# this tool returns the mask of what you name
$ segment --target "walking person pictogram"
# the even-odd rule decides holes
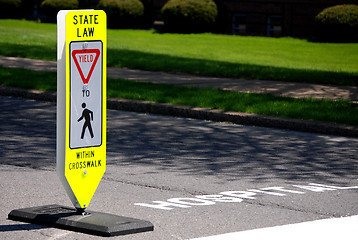
[[[93,112],[90,110],[86,108],[86,103],[82,103],[82,108],[84,109],[82,113],[82,116],[76,121],[80,122],[84,117],[85,121],[83,125],[81,136],[81,139],[85,138],[84,137],[85,131],[87,127],[91,136],[92,139],[94,136],[91,124],[91,121],[93,121]]]

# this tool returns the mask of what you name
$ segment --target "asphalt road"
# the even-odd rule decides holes
[[[358,139],[247,126],[120,111],[108,110],[107,170],[94,196],[88,209],[152,221],[155,231],[111,238],[116,239],[188,239],[310,221],[358,215]],[[50,204],[72,205],[56,175],[56,106],[50,103],[0,96],[0,239],[95,239],[99,237],[31,224],[7,220],[7,214],[14,209]]]

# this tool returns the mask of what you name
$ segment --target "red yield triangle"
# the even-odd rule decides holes
[[[88,84],[88,83],[93,72],[95,66],[97,62],[100,55],[100,50],[98,49],[84,49],[82,50],[73,50],[72,53],[72,57],[75,63],[82,80],[84,84]],[[83,73],[83,72],[76,56],[78,54],[90,54],[93,53],[95,54],[95,57],[92,63],[92,65],[88,74],[86,78]]]

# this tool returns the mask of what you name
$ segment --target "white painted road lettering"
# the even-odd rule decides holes
[[[215,204],[215,202],[207,200],[195,198],[173,198],[166,200],[169,202],[171,202],[184,205],[197,206],[211,205]]]
[[[216,202],[224,202],[228,203],[237,202],[242,202],[243,200],[239,198],[232,197],[228,197],[221,195],[198,195],[197,198],[209,200]]]
[[[294,185],[292,186],[300,188],[302,189],[311,191],[316,192],[332,191],[337,190],[337,189],[330,187],[326,186],[322,187],[324,186],[315,185],[311,184],[310,186],[298,185]]]
[[[227,191],[225,192],[221,192],[221,194],[226,195],[233,197],[237,197],[243,199],[241,198],[246,199],[254,199],[256,198],[252,196],[258,195],[256,193],[247,191]]]
[[[279,196],[286,196],[286,194],[274,192],[272,192],[261,190],[249,189],[251,190],[247,190],[253,192],[266,194],[270,195]]]
[[[251,189],[244,191],[225,191],[218,194],[208,195],[198,195],[194,197],[186,198],[171,198],[166,201],[153,201],[150,204],[146,203],[136,203],[133,205],[139,206],[146,207],[163,210],[172,210],[176,208],[189,208],[195,206],[206,206],[213,205],[217,203],[238,203],[242,202],[246,199],[253,200],[257,199],[257,197],[265,195],[270,195],[274,196],[281,197],[285,196],[289,194],[304,194],[308,191],[310,192],[319,193],[327,191],[343,190],[358,189],[358,186],[353,186],[343,187],[326,185],[314,183],[310,183],[307,185],[292,185],[292,187],[307,191],[305,192],[292,189],[287,189],[283,187],[278,186],[261,188],[257,189]]]
[[[318,186],[331,188],[339,190],[343,190],[356,189],[358,188],[358,186],[343,187],[333,186],[324,185],[320,184],[312,183],[309,185]]]
[[[265,188],[261,188],[261,190],[272,190],[284,192],[291,193],[300,194],[304,194],[305,192],[293,190],[285,189],[282,187],[269,187]]]
[[[153,208],[157,209],[166,210],[170,210],[174,209],[172,207],[184,208],[188,208],[192,207],[190,206],[179,204],[169,202],[161,201],[153,201],[154,204],[138,203],[134,204],[140,206]]]

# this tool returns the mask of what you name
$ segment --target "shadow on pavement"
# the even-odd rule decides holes
[[[36,230],[49,228],[51,227],[42,226],[34,224],[13,224],[11,225],[0,225],[0,232],[10,232],[15,231],[32,230]]]
[[[107,161],[108,169],[112,166],[141,167],[151,166],[147,170],[157,174],[163,171],[179,175],[216,176],[224,181],[233,181],[246,178],[256,182],[268,181],[274,177],[289,180],[322,181],[329,183],[334,183],[340,178],[356,178],[358,171],[358,139],[281,130],[221,123],[138,113],[108,110],[107,147]],[[53,104],[16,98],[0,97],[0,164],[14,165],[40,169],[54,170],[56,166],[56,106]]]
[[[209,122],[178,118],[166,118],[161,116],[141,114],[139,119],[131,114],[117,114],[112,116],[109,124],[108,147],[109,165],[128,166],[144,165],[155,166],[158,172],[165,171],[189,175],[215,175],[227,181],[248,177],[255,181],[267,181],[273,177],[277,177],[288,180],[310,180],[330,182],[335,177],[355,178],[358,172],[357,151],[358,140],[352,138],[336,137],[282,130]]]

